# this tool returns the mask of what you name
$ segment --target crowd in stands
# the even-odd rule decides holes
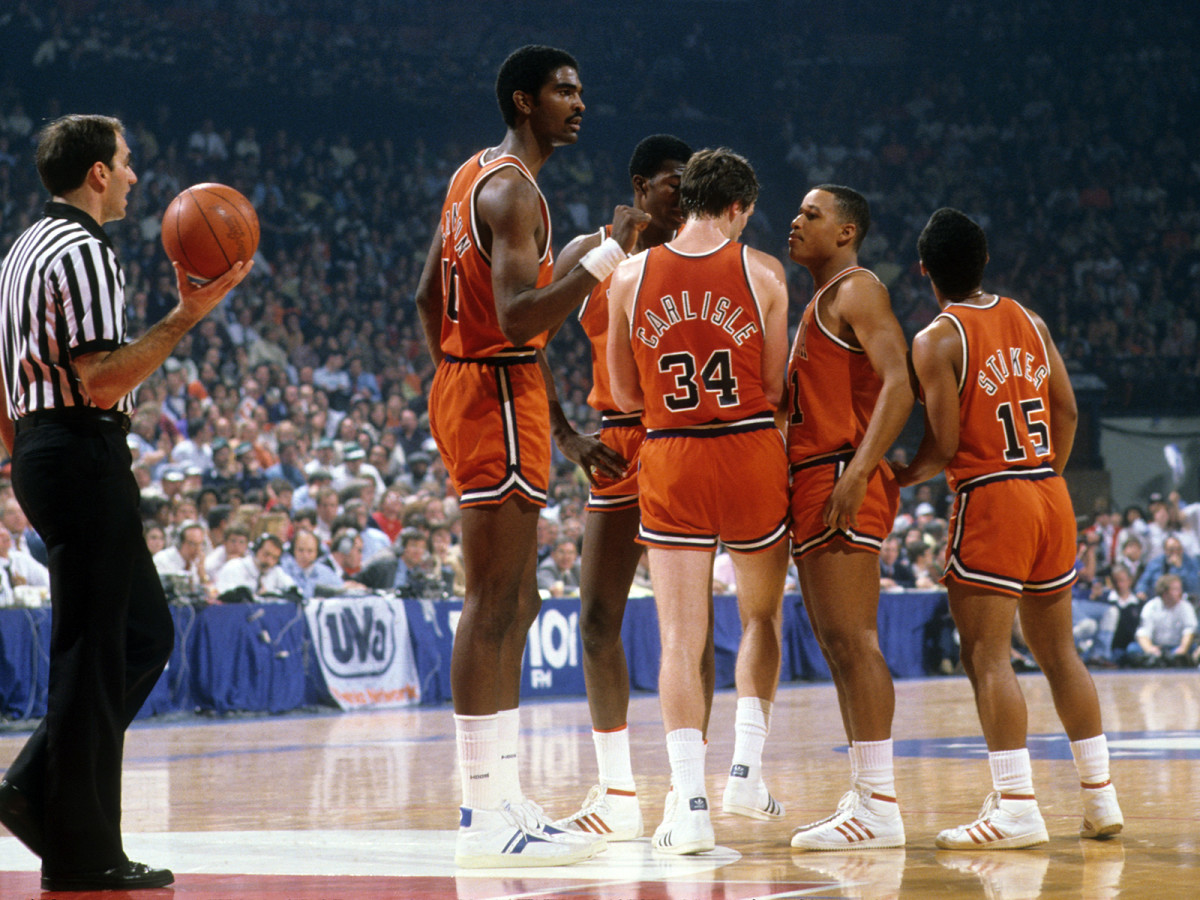
[[[783,257],[788,223],[807,186],[828,180],[850,184],[869,196],[875,221],[861,257],[886,282],[909,337],[937,312],[915,260],[915,237],[935,207],[954,204],[979,220],[992,237],[988,288],[1018,297],[1046,317],[1074,374],[1101,376],[1105,411],[1124,414],[1195,408],[1200,399],[1200,203],[1200,122],[1186,111],[1200,105],[1195,15],[1173,0],[1102,10],[1084,2],[866,4],[873,15],[781,4],[682,2],[647,20],[591,3],[573,16],[538,0],[493,17],[463,2],[281,0],[128,2],[115,9],[83,0],[46,5],[18,0],[0,11],[0,254],[39,213],[45,198],[34,171],[32,138],[41,122],[76,109],[122,116],[139,178],[125,220],[109,225],[127,274],[129,333],[140,334],[174,304],[173,276],[158,238],[162,211],[181,188],[203,180],[232,184],[253,200],[263,233],[254,272],[141,389],[130,437],[145,498],[148,537],[184,595],[232,596],[239,588],[320,596],[366,587],[438,596],[462,592],[455,500],[426,426],[425,397],[433,374],[412,297],[448,178],[470,152],[502,134],[490,82],[506,52],[532,40],[563,45],[578,55],[588,105],[581,142],[556,154],[539,177],[553,214],[555,247],[609,219],[613,205],[630,199],[625,163],[635,142],[649,132],[673,131],[696,146],[726,144],[750,157],[764,188],[745,241]],[[945,491],[927,486],[906,494],[904,516],[883,561],[900,587],[932,584],[944,535]],[[549,348],[566,414],[582,431],[598,424],[585,402],[591,366],[583,333],[569,322]],[[538,550],[543,560],[566,560],[554,541],[579,542],[587,480],[559,458],[548,513],[556,535]],[[794,323],[813,289],[805,270],[788,264]],[[570,585],[570,564],[544,576],[548,593]],[[224,568],[247,553],[257,564],[223,578]],[[594,41],[588,29],[612,30],[614,40]],[[1096,565],[1116,574],[1115,551]]]
[[[1122,512],[1115,510],[1100,513],[1079,533],[1077,571],[1073,608],[1077,642],[1085,659],[1101,666],[1194,666],[1200,663],[1200,644],[1196,644],[1197,606],[1200,602],[1200,503],[1186,503],[1176,491],[1165,495],[1152,493],[1146,507],[1130,506]]]

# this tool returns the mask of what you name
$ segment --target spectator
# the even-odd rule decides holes
[[[282,478],[289,482],[297,490],[306,484],[308,480],[300,463],[301,462],[297,445],[294,441],[279,442],[278,449],[278,461],[264,470],[264,475],[269,479]]]
[[[256,600],[267,597],[286,597],[290,594],[300,595],[296,583],[279,564],[283,553],[283,543],[276,535],[267,533],[260,536],[251,553],[232,559],[222,566],[215,578],[215,586],[219,599],[245,588]]]
[[[383,492],[379,508],[370,515],[371,525],[384,533],[390,542],[395,542],[403,527],[404,495],[399,488],[390,488]]]
[[[330,546],[333,538],[333,524],[340,512],[341,505],[338,493],[331,486],[320,490],[316,496],[316,522],[314,531],[326,546]]]
[[[292,502],[293,512],[305,508],[316,508],[318,495],[322,490],[330,487],[332,483],[332,474],[329,470],[322,467],[317,467],[307,471],[306,476],[306,484],[296,489],[293,495]]]
[[[552,552],[559,542],[561,531],[558,521],[543,512],[539,518],[537,526],[537,557],[539,565],[551,556]]]
[[[144,536],[148,549],[152,556],[166,547],[166,536],[163,528],[156,524],[148,524],[144,530]]]
[[[1158,591],[1158,582],[1161,576],[1168,574],[1177,575],[1181,580],[1185,593],[1192,597],[1200,598],[1200,560],[1184,552],[1183,544],[1176,535],[1170,534],[1163,539],[1163,553],[1150,559],[1137,585],[1137,592],[1144,600]]]
[[[905,546],[905,554],[910,563],[914,578],[914,585],[917,589],[930,590],[937,587],[941,576],[941,571],[936,560],[941,558],[935,550],[934,546],[922,539],[918,538],[916,540],[908,541]]]
[[[49,576],[47,568],[27,553],[14,548],[11,533],[5,528],[0,528],[0,606],[13,606],[17,589],[24,586],[49,588]]]
[[[882,543],[880,553],[880,590],[910,589],[916,587],[916,577],[910,564],[901,554],[901,542],[899,538],[894,536],[888,536]]]
[[[412,528],[401,530],[396,543],[396,549],[377,556],[363,571],[359,580],[366,586],[375,590],[392,592],[401,597],[426,598],[443,598],[451,595],[453,588],[453,571],[443,566],[431,555],[429,539],[422,531]]]
[[[1130,570],[1121,564],[1114,566],[1110,575],[1112,587],[1104,598],[1114,612],[1108,614],[1109,618],[1101,620],[1095,640],[1093,660],[1105,666],[1105,653],[1112,663],[1121,663],[1125,648],[1133,641],[1140,621],[1140,614],[1144,603],[1134,591],[1134,581]]]
[[[404,456],[406,463],[412,455],[421,452],[426,452],[426,442],[430,440],[430,435],[427,429],[422,426],[416,412],[407,408],[400,412],[399,425],[396,434],[397,444]]]
[[[208,588],[210,580],[205,570],[203,553],[206,541],[204,527],[198,522],[192,521],[184,524],[180,529],[175,545],[165,548],[153,556],[153,562],[160,577],[169,577],[176,585],[189,593],[196,593]]]
[[[1139,581],[1145,569],[1146,560],[1143,554],[1143,545],[1141,539],[1135,534],[1130,532],[1121,543],[1119,551],[1114,560],[1113,567],[1122,566],[1126,568],[1133,580],[1134,586]]]
[[[449,525],[434,525],[430,531],[430,542],[433,556],[444,570],[449,569],[452,577],[451,586],[451,596],[462,597],[465,591],[465,570],[460,545],[454,543],[453,536]]]
[[[1183,666],[1192,662],[1190,654],[1192,642],[1197,628],[1197,618],[1195,610],[1184,598],[1182,578],[1175,574],[1166,574],[1159,577],[1155,585],[1156,595],[1146,603],[1142,610],[1134,642],[1128,646],[1126,657],[1130,664],[1138,666]]]
[[[214,582],[218,573],[228,562],[244,557],[247,553],[250,542],[250,530],[245,524],[236,523],[225,526],[221,534],[221,542],[203,559],[203,567],[207,579]]]
[[[317,564],[320,556],[320,541],[312,531],[307,529],[299,529],[295,533],[288,553],[284,555],[281,561],[281,567],[294,581],[304,599],[309,600],[315,596],[319,585],[324,585],[327,590],[326,596],[340,593],[345,581],[335,574],[330,567],[322,567]]]
[[[540,591],[546,592],[552,597],[572,596],[578,594],[580,578],[580,566],[578,558],[578,548],[573,540],[563,539],[558,541],[549,557],[538,565],[537,572],[537,582]]]
[[[314,597],[330,596],[364,592],[368,589],[354,577],[362,568],[362,539],[358,531],[352,528],[342,528],[333,536],[328,553],[316,563],[319,572],[314,590]]]

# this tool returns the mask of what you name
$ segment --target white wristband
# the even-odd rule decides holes
[[[589,273],[599,281],[606,279],[628,255],[613,237],[608,237],[597,247],[589,251],[581,258],[580,263]]]

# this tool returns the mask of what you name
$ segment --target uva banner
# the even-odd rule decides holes
[[[305,609],[316,658],[331,698],[343,710],[414,705],[421,701],[420,681],[411,643],[404,601],[390,597],[371,595],[367,596],[314,600]]]

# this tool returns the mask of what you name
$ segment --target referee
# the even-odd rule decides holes
[[[103,116],[69,115],[47,124],[38,137],[37,171],[51,196],[42,218],[18,238],[0,268],[0,437],[12,456],[13,491],[30,522],[47,544],[53,613],[47,714],[0,783],[0,821],[41,858],[44,891],[153,889],[173,882],[172,872],[129,861],[124,852],[120,828],[123,735],[162,672],[173,648],[174,631],[165,597],[142,534],[137,487],[126,442],[135,388],[164,362],[183,335],[196,324],[247,274],[252,264],[239,265],[203,287],[190,283],[176,264],[179,304],[137,341],[126,342],[124,274],[103,224],[125,217],[128,193],[137,180],[120,120]]]

